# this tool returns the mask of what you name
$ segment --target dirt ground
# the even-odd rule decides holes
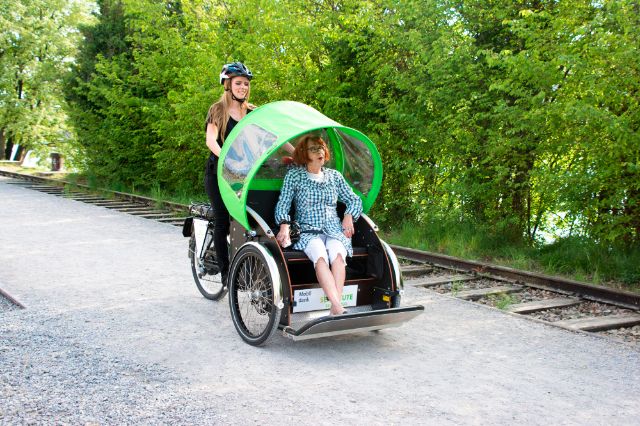
[[[297,342],[278,336],[266,347],[256,348],[243,343],[230,320],[227,298],[215,303],[201,297],[192,280],[187,253],[187,243],[179,228],[22,188],[0,177],[0,286],[27,307],[0,313],[0,394],[0,423],[43,422],[53,418],[62,423],[120,423],[117,412],[132,423],[235,424],[565,424],[586,425],[637,424],[640,417],[640,350],[602,337],[565,331],[413,287],[408,282],[405,303],[425,305],[425,314],[397,329]],[[70,414],[77,398],[83,400],[81,414]]]

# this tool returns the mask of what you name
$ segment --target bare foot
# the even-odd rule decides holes
[[[330,310],[330,315],[334,316],[339,315],[341,315],[347,313],[347,311],[341,306],[338,307],[338,309],[334,309],[333,306],[332,307]]]

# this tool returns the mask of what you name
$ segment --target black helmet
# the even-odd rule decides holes
[[[220,84],[224,84],[224,81],[233,77],[242,76],[248,78],[250,81],[253,77],[253,74],[251,72],[243,63],[239,62],[235,62],[224,65],[220,74]]]

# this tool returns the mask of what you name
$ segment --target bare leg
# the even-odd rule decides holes
[[[334,315],[341,314],[343,310],[336,286],[334,278],[329,266],[325,261],[324,258],[320,258],[316,263],[316,274],[319,283],[325,294],[331,303],[330,313]]]
[[[346,273],[346,266],[341,254],[339,254],[333,262],[331,266],[331,270],[334,280],[339,299],[342,300],[342,297],[345,279]]]

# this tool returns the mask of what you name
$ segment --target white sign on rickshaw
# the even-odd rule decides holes
[[[312,289],[294,290],[294,300],[293,313],[330,309],[331,305],[323,290],[320,288],[310,288]],[[349,285],[344,287],[342,298],[342,306],[347,307],[352,307],[357,305],[357,285]]]

